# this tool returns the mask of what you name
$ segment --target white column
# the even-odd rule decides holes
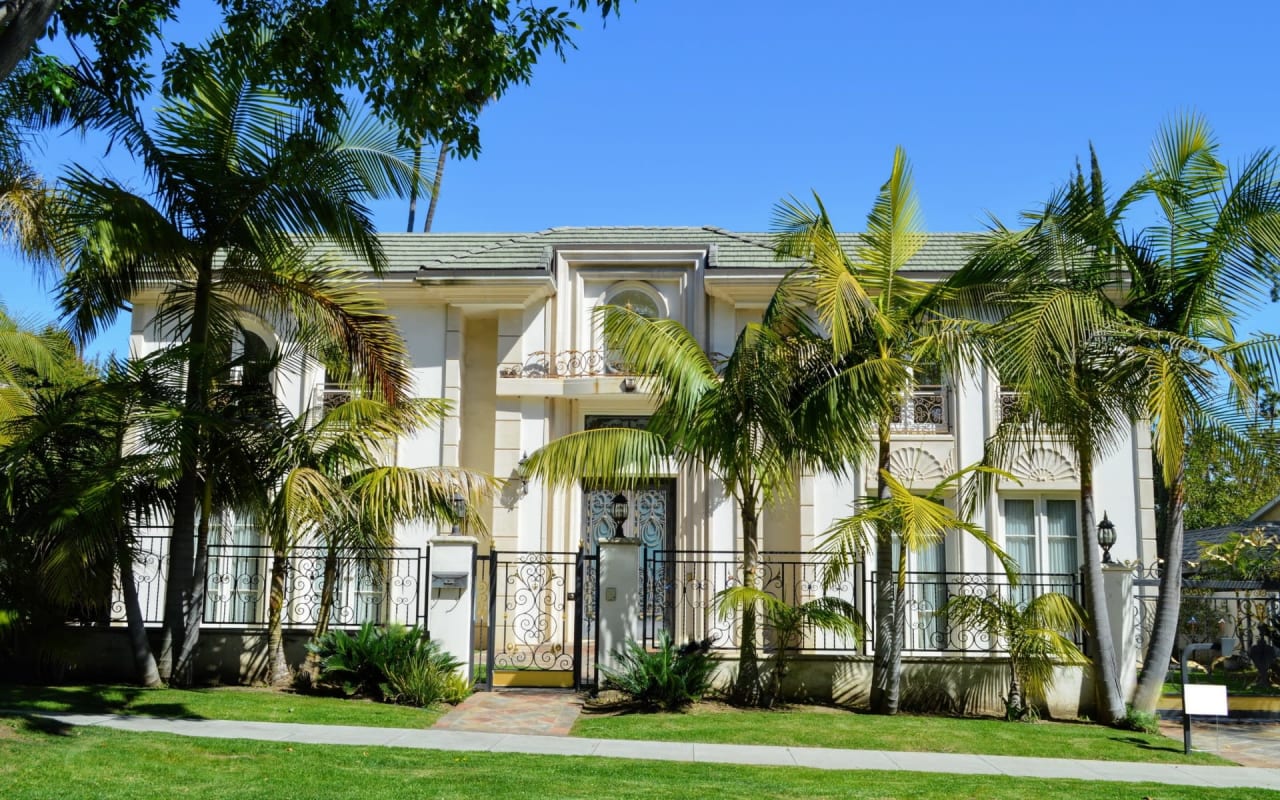
[[[439,641],[444,649],[461,662],[460,673],[470,682],[472,675],[471,665],[474,653],[474,609],[476,589],[474,570],[477,541],[473,536],[434,536],[429,540],[430,550],[430,573],[428,577],[427,626],[432,639]]]
[[[1103,564],[1103,578],[1106,606],[1116,656],[1118,663],[1122,697],[1128,702],[1132,698],[1137,682],[1137,665],[1142,654],[1138,652],[1136,632],[1136,618],[1133,599],[1133,567],[1121,564]]]
[[[597,648],[600,666],[614,669],[618,667],[614,654],[615,650],[622,650],[629,640],[637,641],[641,638],[640,622],[639,561],[641,549],[639,538],[606,539],[599,543],[599,596],[597,600]]]

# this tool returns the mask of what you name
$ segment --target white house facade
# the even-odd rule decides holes
[[[454,411],[442,426],[399,441],[393,458],[404,466],[457,465],[493,474],[506,482],[502,493],[478,512],[488,531],[480,535],[480,553],[595,551],[597,541],[614,535],[607,485],[552,491],[521,476],[521,458],[560,435],[601,425],[642,424],[651,407],[642,381],[612,371],[592,310],[603,304],[629,305],[643,313],[678,320],[712,353],[729,353],[742,326],[759,319],[779,280],[792,265],[776,262],[768,234],[734,232],[712,227],[555,228],[533,233],[453,234],[383,234],[388,270],[364,279],[369,292],[381,298],[397,320],[411,356],[414,395],[449,399]],[[1002,481],[986,499],[976,519],[1031,574],[1077,575],[1080,564],[1078,471],[1071,451],[1048,440],[1022,454],[1013,470],[1021,482]],[[892,468],[912,488],[927,489],[955,470],[978,461],[1010,398],[990,369],[975,363],[962,375],[940,375],[905,404],[893,430]],[[675,471],[632,496],[623,532],[651,552],[730,554],[742,550],[738,514],[714,479],[697,471]],[[1114,522],[1119,533],[1111,558],[1151,563],[1156,561],[1154,498],[1149,436],[1140,424],[1096,463],[1096,508]],[[828,526],[874,486],[874,470],[863,465],[850,481],[819,473],[798,475],[792,497],[764,511],[761,548],[769,552],[803,554],[814,552]],[[913,571],[982,575],[1001,572],[998,561],[976,541],[955,533],[934,551],[912,555]],[[932,234],[906,270],[921,280],[938,280],[964,264],[964,235]],[[324,399],[324,369],[315,363],[273,376],[279,398],[297,414]],[[133,354],[150,353],[165,344],[152,323],[159,296],[135,298],[131,337]],[[411,525],[398,533],[401,546],[420,547],[442,531]],[[247,320],[245,328],[271,347],[281,345],[270,325]],[[235,543],[248,544],[254,534],[243,529]]]

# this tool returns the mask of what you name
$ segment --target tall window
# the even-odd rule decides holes
[[[1078,520],[1077,500],[1064,498],[1029,497],[1025,498],[1005,498],[1003,502],[1005,549],[1019,564],[1024,573],[1036,573],[1075,574],[1079,567]]]
[[[606,304],[626,308],[648,319],[658,319],[666,316],[662,298],[648,287],[640,284],[632,284],[620,287],[608,294],[605,301]],[[614,352],[606,338],[603,343],[605,366],[606,372],[627,372],[626,367]]]

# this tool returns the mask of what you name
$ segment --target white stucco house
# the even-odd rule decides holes
[[[743,324],[758,319],[788,265],[775,262],[769,235],[704,227],[554,228],[532,233],[384,234],[388,271],[364,282],[392,311],[409,346],[416,396],[448,398],[456,411],[442,427],[399,442],[394,457],[402,466],[461,465],[508,479],[506,491],[480,513],[489,531],[479,549],[504,553],[589,550],[614,531],[606,511],[609,486],[554,492],[521,479],[520,458],[557,436],[598,425],[638,424],[649,411],[649,399],[635,381],[610,372],[592,310],[602,304],[629,304],[638,311],[681,321],[712,352],[729,353]],[[1076,574],[1080,564],[1078,483],[1072,453],[1049,442],[1025,453],[1016,466],[1021,485],[1004,482],[988,497],[977,521],[1021,562],[1026,573]],[[991,371],[976,363],[964,375],[944,375],[907,402],[893,436],[894,470],[914,487],[926,488],[956,469],[977,461],[1009,398]],[[740,550],[739,516],[708,476],[682,471],[631,497],[625,531],[651,550],[730,553]],[[1113,559],[1155,562],[1155,525],[1150,446],[1146,429],[1136,425],[1127,440],[1110,449],[1096,466],[1096,508],[1114,522],[1119,533]],[[802,554],[812,551],[832,519],[849,513],[850,501],[874,486],[874,472],[862,467],[849,482],[821,474],[799,476],[792,500],[767,510],[762,524],[762,550]],[[976,542],[956,534],[933,552],[915,555],[914,569],[926,573],[998,573],[1000,564]],[[963,234],[933,234],[908,268],[914,277],[935,281],[961,266],[966,255]],[[273,376],[279,398],[296,412],[324,399],[324,369],[314,363],[298,372]],[[134,301],[130,350],[141,355],[162,346],[152,323],[158,297],[142,295]],[[421,548],[437,531],[414,527],[400,531],[401,545]],[[275,346],[274,332],[262,321],[246,320],[245,328]],[[251,544],[254,531],[242,526],[235,544]]]

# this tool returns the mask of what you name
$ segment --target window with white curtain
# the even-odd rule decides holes
[[[1040,573],[1075,574],[1079,567],[1079,548],[1078,501],[1070,498],[1035,496],[1031,497],[1005,497],[1003,503],[1005,549],[1019,564],[1024,573]]]

